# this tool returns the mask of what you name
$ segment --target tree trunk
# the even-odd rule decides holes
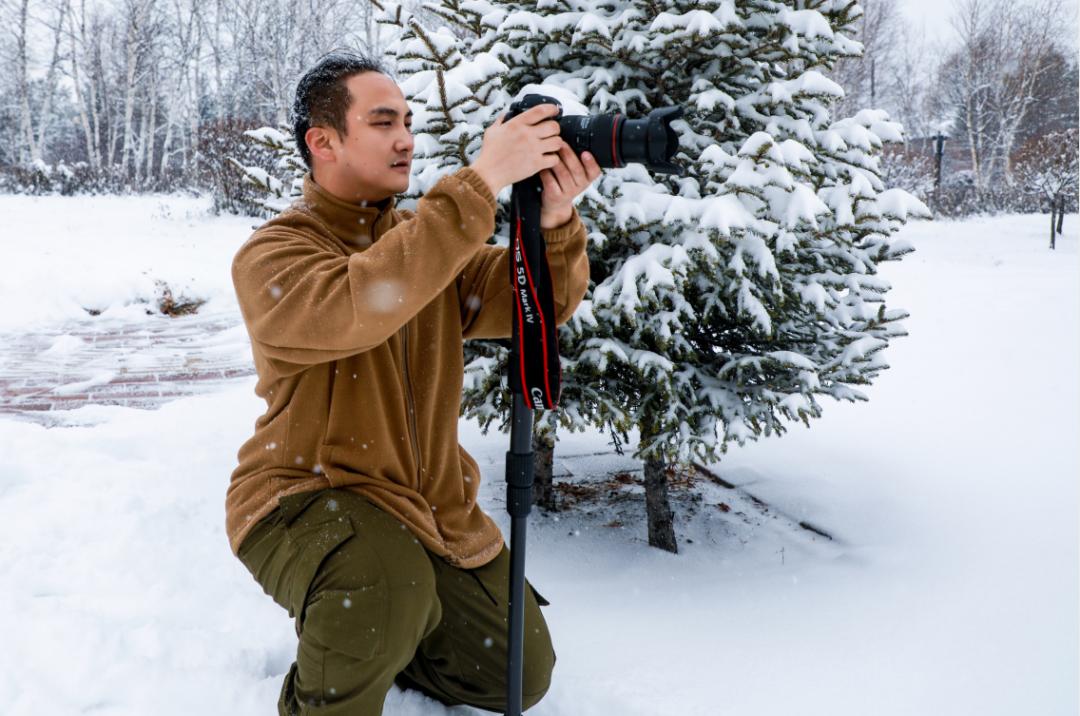
[[[982,188],[982,184],[978,137],[973,125],[973,113],[969,100],[965,105],[967,129],[970,156],[972,165],[972,170],[976,192],[981,192]]]
[[[133,17],[128,20],[127,32],[125,38],[125,73],[123,141],[121,153],[121,174],[126,178],[130,178],[134,167],[133,157],[135,150],[133,117],[134,112],[137,66],[138,33],[141,29],[141,19],[137,5]]]
[[[663,457],[647,457],[644,466],[644,476],[649,545],[674,553],[679,553],[673,526],[673,513],[668,499],[666,465]],[[650,419],[646,416],[639,422],[639,430],[642,444],[648,444],[655,435],[649,427]]]
[[[184,145],[185,150],[182,156],[182,164],[186,177],[199,170],[200,153],[198,148],[199,136],[199,112],[193,110],[189,115],[186,141]],[[194,62],[191,89],[191,98],[192,106],[198,107],[198,99],[201,95],[202,89],[202,82],[200,70],[200,63]]]
[[[103,118],[103,108],[99,106],[99,97],[108,95],[98,92],[99,83],[102,79],[104,72],[101,55],[101,39],[99,33],[93,33],[93,43],[89,66],[87,73],[89,94],[88,101],[92,126],[93,141],[91,147],[94,157],[91,163],[99,171],[105,168],[105,158],[104,153],[106,149],[105,137],[102,130]],[[80,28],[82,47],[87,48],[85,5],[80,10],[82,17]]]
[[[674,553],[679,553],[673,527],[673,513],[669,501],[667,487],[666,464],[662,459],[651,458],[645,460],[645,489],[649,545]]]
[[[90,94],[89,99],[94,139],[93,150],[95,154],[98,170],[104,168],[106,164],[105,155],[107,148],[108,124],[108,116],[104,107],[100,106],[99,97],[106,96],[98,91],[101,78],[101,64],[95,66],[96,73],[91,75],[91,80],[89,84]],[[111,153],[108,159],[111,163]]]
[[[151,88],[150,86],[151,97],[149,113],[148,128],[146,135],[146,151],[145,176],[148,181],[153,181],[153,176],[155,149],[155,135],[157,130],[156,119],[158,96],[158,89],[159,73],[155,70],[151,76]]]
[[[168,108],[166,112],[165,135],[161,154],[159,176],[166,178],[171,149],[174,125],[177,121],[177,107],[181,102],[186,84],[187,60],[186,58],[178,74],[175,90],[167,99],[168,103]]]
[[[1055,196],[1050,202],[1050,249],[1055,249],[1055,244],[1056,234],[1055,230],[1057,222],[1056,212],[1057,208],[1057,201]]]
[[[133,174],[136,185],[139,185],[142,178],[142,172],[145,153],[147,132],[148,132],[148,114],[143,106],[140,113],[139,126],[135,143],[135,147],[133,159]]]
[[[175,98],[170,101],[170,107],[166,116],[165,135],[160,159],[159,174],[163,178],[167,176],[168,162],[172,137],[173,124],[172,107],[177,100]]]
[[[104,164],[112,170],[116,169],[116,162],[118,142],[120,131],[114,113],[113,102],[109,100],[109,87],[106,81],[103,67],[100,79],[100,90],[99,94],[102,104],[102,111],[107,139],[107,158]]]
[[[557,511],[559,508],[556,502],[552,479],[555,436],[554,431],[548,428],[542,421],[538,421],[537,428],[533,433],[534,473],[533,502],[537,506],[549,511]]]
[[[45,81],[43,102],[40,112],[36,145],[40,155],[44,156],[48,131],[50,124],[53,98],[56,87],[56,77],[62,60],[61,45],[63,34],[63,25],[67,12],[67,0],[64,0],[59,6],[56,25],[52,29],[53,33],[53,45],[49,67]]]
[[[20,163],[27,164],[27,155],[31,164],[40,158],[33,131],[29,97],[30,89],[28,47],[28,0],[23,0],[19,7],[18,29],[16,33],[17,84],[19,108],[19,133],[25,146],[19,151]]]
[[[88,161],[92,171],[96,173],[99,169],[97,159],[96,148],[91,129],[87,106],[87,101],[83,94],[79,69],[78,55],[76,51],[75,8],[71,5],[69,18],[70,24],[69,38],[70,42],[70,59],[73,89],[75,94],[75,103],[78,110],[80,125],[83,131],[86,144]],[[84,25],[80,24],[81,31],[78,36],[85,39]],[[85,12],[81,21],[85,24]]]
[[[1057,223],[1057,233],[1061,234],[1063,230],[1063,218],[1065,211],[1065,195],[1061,194],[1059,197],[1059,205]]]

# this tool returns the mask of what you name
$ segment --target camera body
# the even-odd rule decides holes
[[[685,175],[685,169],[669,161],[679,146],[677,135],[670,125],[671,121],[682,116],[682,107],[666,107],[652,110],[646,119],[631,120],[620,114],[563,116],[560,102],[546,95],[530,93],[511,105],[504,120],[508,120],[520,113],[540,104],[555,104],[561,111],[553,118],[560,124],[560,136],[579,156],[584,151],[590,152],[601,168],[618,168],[630,163],[641,163],[652,172]]]

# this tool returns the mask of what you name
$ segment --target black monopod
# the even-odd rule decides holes
[[[512,185],[510,227],[510,278],[514,295],[512,340],[508,370],[512,394],[510,451],[506,455],[507,509],[511,518],[511,553],[506,716],[520,716],[522,700],[525,558],[527,517],[531,509],[534,471],[532,444],[533,409],[555,409],[560,391],[560,367],[551,280],[539,222],[542,184],[538,173]],[[684,175],[684,169],[668,161],[678,148],[678,138],[669,123],[683,114],[679,106],[652,110],[645,120],[628,120],[622,114],[573,116],[556,115],[562,138],[579,155],[588,150],[602,168],[617,168],[631,162],[641,163],[655,172]],[[557,100],[540,94],[530,94],[512,104],[503,121],[544,102],[559,105]]]

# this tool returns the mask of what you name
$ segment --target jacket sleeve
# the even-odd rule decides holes
[[[513,299],[509,275],[509,248],[484,244],[471,259],[458,279],[458,285],[464,338],[510,338],[512,331]],[[589,278],[589,264],[586,251],[586,230],[575,207],[568,222],[559,227],[542,231],[552,280],[553,300],[556,313],[556,325],[564,325],[574,313],[587,291]]]
[[[277,224],[258,231],[239,249],[232,262],[232,276],[240,307],[251,338],[259,343],[266,358],[302,365],[327,362],[358,353],[383,343],[449,285],[494,232],[496,200],[484,180],[467,166],[439,180],[418,202],[416,213],[382,234],[377,241],[363,251],[346,256],[319,245],[299,231]]]

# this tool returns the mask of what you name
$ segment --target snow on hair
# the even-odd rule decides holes
[[[310,126],[325,126],[333,128],[342,136],[347,135],[346,113],[350,99],[349,91],[344,83],[349,77],[365,72],[372,71],[388,74],[386,68],[376,59],[350,51],[335,51],[323,56],[299,80],[292,109],[294,134],[297,147],[306,165],[311,168],[311,156],[304,137]]]

